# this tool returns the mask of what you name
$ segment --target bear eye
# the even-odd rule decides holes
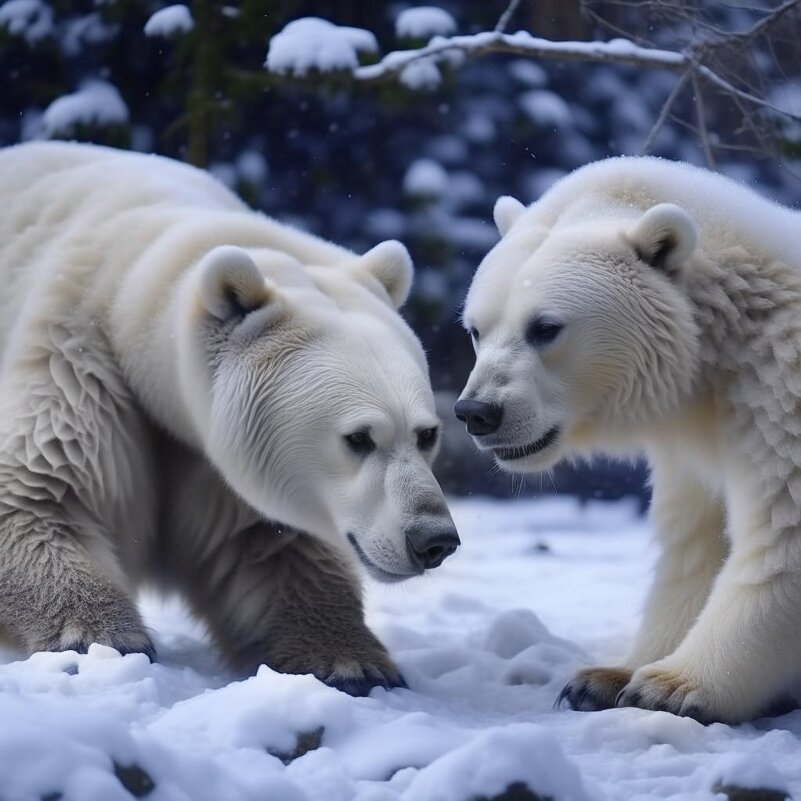
[[[474,327],[469,328],[469,333],[472,338],[475,342],[479,342],[480,336],[478,329]]]
[[[365,456],[374,451],[376,447],[374,442],[367,431],[361,430],[344,436],[344,439],[349,449],[354,453],[363,456]]]
[[[430,427],[419,431],[417,435],[417,445],[420,450],[424,451],[428,451],[432,449],[436,443],[438,438],[438,431],[437,427]]]
[[[525,337],[527,342],[533,346],[540,346],[549,344],[556,339],[564,327],[562,324],[542,317],[537,317],[531,321],[526,331]]]

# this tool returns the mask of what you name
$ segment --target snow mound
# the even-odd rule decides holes
[[[129,118],[128,108],[116,87],[106,81],[98,80],[91,80],[83,83],[77,92],[59,97],[50,104],[44,112],[42,119],[43,131],[47,137],[72,133],[78,125],[93,125],[106,126],[127,123]]]
[[[495,796],[515,785],[523,785],[541,796],[567,801],[588,801],[593,797],[588,794],[578,770],[565,756],[554,737],[541,726],[523,723],[483,732],[467,745],[453,751],[420,771],[403,797],[403,801],[466,801],[473,798]]]
[[[24,37],[28,44],[34,44],[47,37],[53,33],[53,12],[50,6],[40,0],[7,0],[0,8],[0,26],[6,29],[11,35]]]
[[[368,622],[393,653],[410,687],[353,699],[308,676],[284,675],[265,668],[242,682],[220,669],[203,633],[181,605],[147,596],[141,600],[146,624],[155,633],[159,662],[94,644],[87,653],[40,653],[23,660],[13,651],[0,649],[0,790],[8,801],[129,801],[133,797],[185,801],[486,801],[507,790],[509,798],[541,797],[559,801],[716,801],[715,787],[737,786],[801,793],[801,711],[737,728],[629,708],[586,714],[553,708],[554,700],[575,669],[591,661],[614,665],[629,644],[650,577],[651,543],[647,526],[628,504],[580,506],[564,498],[512,503],[480,500],[454,501],[451,509],[465,545],[434,574],[397,587],[368,584],[366,598]]]
[[[442,8],[433,6],[421,6],[410,8],[403,11],[397,16],[395,24],[395,34],[399,38],[428,39],[434,35],[448,36],[454,33],[457,28],[456,22],[451,14]]]
[[[325,19],[314,17],[305,17],[291,22],[271,39],[265,65],[270,72],[303,76],[314,70],[325,72],[340,70],[352,71],[359,66],[359,53],[365,52],[372,53],[378,51],[378,45],[373,33],[363,29],[337,25]]]
[[[194,27],[194,21],[188,6],[181,4],[174,4],[161,9],[152,14],[145,24],[144,29],[145,34],[150,37],[158,37],[171,38],[181,33],[186,33]]]

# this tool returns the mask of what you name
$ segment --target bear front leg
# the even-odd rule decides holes
[[[28,652],[74,650],[85,653],[91,643],[111,646],[123,654],[134,652],[145,653],[152,661],[155,652],[135,606],[124,590],[104,572],[80,542],[76,533],[66,525],[28,511],[7,509],[0,511],[0,627],[5,628],[14,640]]]
[[[681,642],[700,613],[709,595],[712,584],[726,555],[722,505],[697,484],[687,481],[677,465],[663,463],[654,470],[654,496],[650,515],[662,545],[662,553],[657,565],[655,578],[647,600],[642,621],[632,650],[621,666],[588,668],[579,670],[559,695],[558,704],[566,700],[574,710],[591,711],[614,707],[618,696],[628,684],[636,669],[672,653]]]
[[[735,545],[698,620],[679,647],[671,655],[638,669],[618,700],[618,706],[635,706],[693,717],[702,722],[741,722],[767,713],[772,706],[789,694],[801,671],[801,641],[797,632],[801,615],[801,561],[795,532],[787,532],[781,535],[753,534],[750,540]]]
[[[366,694],[373,686],[404,686],[403,678],[384,647],[366,626],[359,579],[345,555],[309,536],[264,520],[232,492],[204,458],[172,440],[165,440],[161,455],[165,504],[160,529],[162,569],[185,595],[196,613],[207,623],[228,664],[241,673],[254,673],[261,663],[282,672],[312,674],[328,684],[355,695]]]
[[[327,684],[353,695],[366,695],[374,686],[391,687],[406,686],[401,675],[384,647],[366,626],[359,582],[342,555],[308,535],[279,530],[275,524],[260,521],[233,537],[223,546],[225,553],[216,552],[208,571],[197,577],[189,591],[198,609],[206,620],[227,661],[238,671],[253,673],[261,663],[281,672],[311,673]]]

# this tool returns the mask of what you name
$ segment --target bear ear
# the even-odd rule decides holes
[[[414,272],[411,258],[405,246],[397,240],[387,240],[375,246],[360,258],[357,263],[357,267],[366,272],[378,281],[386,291],[395,307],[399,308],[406,302],[411,289]]]
[[[493,211],[494,222],[501,236],[505,236],[524,211],[526,207],[518,200],[510,196],[501,196],[496,202]]]
[[[677,275],[696,249],[698,237],[696,226],[690,216],[679,206],[668,203],[662,203],[654,206],[644,213],[629,232],[628,237],[641,259],[648,264],[664,271],[671,275]]]
[[[205,256],[200,265],[199,293],[201,301],[208,312],[217,319],[224,320],[243,317],[256,309],[264,306],[274,298],[274,290],[260,272],[249,254],[243,249],[233,246],[222,246],[214,249]]]

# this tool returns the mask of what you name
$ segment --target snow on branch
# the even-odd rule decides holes
[[[349,73],[355,81],[367,84],[398,80],[411,88],[431,88],[439,82],[439,65],[445,63],[453,65],[492,54],[510,54],[536,59],[623,64],[642,68],[665,70],[701,79],[739,100],[801,123],[801,116],[775,105],[764,98],[737,87],[703,62],[704,48],[692,46],[685,51],[674,51],[638,45],[628,39],[619,38],[608,41],[555,41],[533,36],[528,32],[505,33],[499,21],[499,29],[468,35],[435,36],[423,47],[390,52],[374,64],[357,65],[355,55],[332,66],[342,72]],[[329,71],[320,59],[306,56],[311,40],[304,42],[294,36],[291,58],[286,58],[285,40],[303,20],[296,20],[271,40],[266,66],[269,70],[283,74],[306,75],[312,65],[322,72]],[[758,23],[760,31],[794,7],[801,4],[801,0],[787,0]],[[353,31],[327,23],[330,27],[326,34],[333,36],[335,30]],[[270,57],[280,50],[284,57],[280,59]]]
[[[129,117],[129,110],[116,87],[105,81],[95,79],[85,81],[78,91],[57,98],[45,110],[42,119],[42,133],[47,137],[73,134],[77,126],[85,125],[111,126],[127,124]]]
[[[270,72],[298,77],[306,76],[310,71],[329,72],[355,71],[359,65],[358,53],[363,52],[376,52],[379,48],[373,33],[363,29],[336,25],[325,19],[313,17],[304,17],[289,23],[284,29],[271,39],[265,65]]]
[[[144,34],[149,37],[156,37],[171,38],[179,34],[189,32],[195,25],[189,8],[181,3],[162,8],[151,15],[144,27]]]

